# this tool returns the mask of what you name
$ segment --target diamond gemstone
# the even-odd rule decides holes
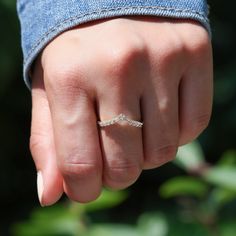
[[[135,127],[142,127],[143,125],[143,123],[138,121],[132,120],[127,117],[123,114],[122,113],[110,120],[104,121],[98,121],[98,124],[102,127],[112,125],[116,123],[119,123],[121,121],[127,121],[128,124]]]

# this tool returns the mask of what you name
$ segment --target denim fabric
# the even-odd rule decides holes
[[[34,60],[43,48],[55,37],[60,33],[79,24],[98,19],[107,18],[116,16],[133,15],[146,15],[168,17],[192,19],[199,21],[209,32],[210,30],[208,19],[208,8],[206,0],[17,0],[17,9],[21,24],[22,45],[24,57],[24,78],[26,83],[30,88],[29,75],[30,67]]]

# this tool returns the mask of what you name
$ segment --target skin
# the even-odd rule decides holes
[[[143,169],[149,169],[156,168],[172,160],[175,156],[178,146],[188,143],[197,137],[207,126],[210,118],[212,105],[212,56],[211,43],[208,34],[204,28],[196,22],[185,20],[181,21],[154,17],[140,17],[136,16],[110,19],[81,25],[62,34],[49,43],[37,60],[32,75],[32,122],[30,147],[37,170],[42,173],[42,187],[40,197],[40,203],[44,206],[54,204],[64,191],[70,199],[81,202],[88,202],[96,199],[99,195],[103,186],[115,189],[122,189],[128,187],[136,181]],[[125,123],[104,128],[99,128],[96,120],[104,120],[112,118],[121,113],[125,113],[131,119],[144,121],[144,125],[142,129],[129,126]]]

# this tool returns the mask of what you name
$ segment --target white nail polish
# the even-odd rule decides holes
[[[44,190],[43,178],[42,173],[40,170],[37,174],[37,184],[38,196],[41,206],[44,206],[42,203],[43,192]]]

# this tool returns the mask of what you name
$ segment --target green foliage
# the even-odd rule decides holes
[[[180,147],[177,153],[177,156],[174,162],[180,167],[188,171],[193,171],[197,170],[203,166],[204,164],[204,155],[199,143],[195,142],[190,143],[190,144]]]
[[[120,204],[121,203],[128,197],[126,192],[114,192],[106,190],[103,190],[103,192],[101,196],[95,201],[87,204],[81,205],[81,208],[83,205],[84,210],[87,212],[96,211],[101,209],[105,209],[114,207]]]
[[[128,236],[140,236],[144,235],[153,236],[167,236],[168,225],[163,215],[157,214],[144,214],[140,217],[136,226],[133,226],[126,224],[91,223],[88,217],[88,212],[100,210],[113,206],[123,201],[126,195],[122,192],[116,192],[104,191],[100,198],[92,203],[86,204],[80,204],[72,202],[68,202],[67,204],[59,204],[53,207],[36,209],[32,214],[28,222],[16,224],[12,230],[14,236],[107,236],[105,235],[119,236],[123,235]],[[104,204],[108,199],[108,205]]]
[[[126,225],[112,224],[103,224],[99,225],[94,225],[87,234],[83,235],[86,236],[111,236],[109,235],[116,236],[120,236],[124,235],[131,236],[140,236],[140,235],[134,227]]]
[[[47,208],[41,209],[36,209],[32,214],[29,222],[15,225],[13,229],[13,234],[16,236],[54,236],[71,236],[84,235],[84,232],[88,233],[87,232],[85,224],[86,218],[85,213],[96,211],[100,209],[105,209],[113,207],[120,203],[125,199],[127,195],[123,192],[119,192],[115,193],[107,190],[104,190],[102,195],[95,201],[91,203],[87,204],[80,204],[72,202],[66,204],[59,204],[55,206]]]
[[[50,236],[54,235],[63,236],[75,236],[77,232],[83,231],[83,225],[74,215],[67,207],[58,204],[58,205],[53,207],[42,210],[43,209],[38,209],[33,212],[28,223],[24,223],[16,225],[13,229],[13,234],[17,236],[43,236],[41,235]]]
[[[236,192],[231,190],[229,190],[225,188],[216,188],[211,192],[210,196],[210,200],[211,198],[212,203],[216,203],[216,208],[220,209],[222,207],[226,205],[231,202],[233,202],[236,198]]]
[[[208,182],[223,188],[225,188],[236,192],[236,167],[214,167],[204,173],[204,177],[207,182],[208,180]]]
[[[222,236],[228,236],[232,235],[232,228],[232,219],[228,223],[221,214],[221,212],[224,208],[233,203],[236,199],[236,152],[232,150],[224,153],[217,165],[213,166],[206,162],[202,151],[200,145],[195,142],[182,147],[178,153],[176,164],[187,172],[189,176],[178,176],[169,180],[160,187],[160,193],[163,197],[182,198],[181,206],[183,211],[188,212],[188,218],[193,222],[198,222],[207,229],[208,233],[205,235]],[[236,217],[233,221],[236,225]]]
[[[19,70],[21,53],[20,50],[20,38],[15,6],[16,2],[15,0],[0,0],[0,27],[2,30],[0,42],[0,73],[1,71],[0,98],[1,98],[2,93],[6,92],[9,86],[16,74]]]
[[[236,151],[234,150],[229,150],[225,152],[222,156],[222,158],[220,158],[218,162],[218,166],[225,166],[229,167],[234,166],[236,167]]]
[[[169,228],[169,226],[166,218],[164,214],[159,213],[155,212],[157,213],[146,213],[140,216],[138,223],[138,229],[140,233],[140,236],[144,235],[151,236],[167,236]]]
[[[219,235],[226,236],[235,236],[236,228],[236,223],[235,225],[236,219],[236,218],[232,218],[234,219],[231,219],[227,221],[223,221],[221,224],[220,231],[219,230]]]
[[[160,193],[162,197],[167,198],[178,196],[190,196],[201,197],[205,196],[208,190],[208,188],[207,184],[197,178],[184,176],[180,176],[169,180],[160,187]]]
[[[163,183],[159,190],[160,194],[164,199],[171,198],[176,200],[176,207],[167,211],[155,209],[143,213],[137,217],[136,223],[112,222],[97,221],[92,218],[90,213],[105,212],[109,208],[113,208],[124,202],[128,197],[127,193],[123,192],[113,192],[104,190],[102,195],[94,202],[87,204],[80,204],[73,202],[69,202],[48,208],[41,208],[34,211],[28,221],[16,224],[13,228],[13,236],[111,236],[144,236],[180,236],[184,235],[209,236],[233,236],[236,229],[236,217],[228,218],[220,213],[236,200],[236,171],[235,152],[231,151],[224,153],[217,166],[212,166],[206,162],[201,147],[198,143],[194,142],[181,148],[178,154],[178,159],[175,163],[186,171],[186,175],[178,176],[170,179]],[[192,161],[187,159],[192,157]]]

